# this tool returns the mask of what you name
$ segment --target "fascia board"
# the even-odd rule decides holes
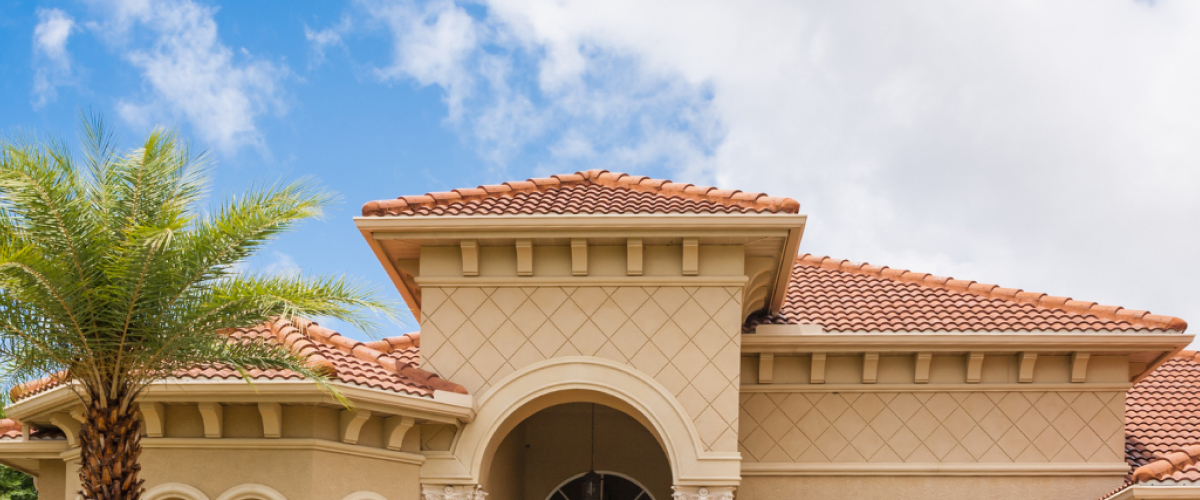
[[[140,402],[194,403],[198,402],[251,403],[267,402],[282,403],[339,404],[330,394],[311,382],[300,380],[261,380],[248,384],[243,381],[169,379],[149,386],[140,398]],[[422,419],[450,423],[468,423],[474,419],[473,397],[462,395],[440,395],[436,392],[433,399],[355,386],[342,383],[329,383],[356,407],[373,411],[411,416]],[[18,420],[64,410],[78,403],[78,399],[68,386],[61,386],[19,401],[5,409],[9,416]]]
[[[0,441],[0,460],[5,459],[60,459],[60,454],[68,449],[67,439],[54,439],[56,440],[20,441]]]
[[[859,334],[853,333],[806,335],[776,335],[744,334],[741,341],[743,353],[863,352],[867,349],[874,351],[912,352],[917,351],[947,352],[976,351],[1016,351],[1020,350],[1114,352],[1176,351],[1189,344],[1193,336],[1178,334],[1122,334],[1091,332],[1065,334],[1052,332],[1030,331],[1026,332],[986,332],[959,334],[933,333],[884,333],[874,332]]]
[[[788,230],[804,225],[808,216],[793,214],[555,214],[551,215],[428,216],[378,217],[354,217],[355,224],[360,230],[374,233],[387,232],[426,232],[480,230],[500,232],[529,231],[543,232],[549,230],[559,231],[617,229],[634,232],[691,229],[697,229],[711,231],[724,229],[753,230],[771,229]]]

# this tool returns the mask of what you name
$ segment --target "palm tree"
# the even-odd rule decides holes
[[[342,278],[252,273],[239,266],[265,243],[302,220],[317,216],[332,199],[307,182],[258,186],[206,210],[201,205],[207,191],[206,162],[169,131],[154,131],[139,150],[120,152],[98,118],[83,121],[86,155],[78,164],[61,141],[8,140],[0,145],[0,361],[8,384],[52,376],[73,387],[85,408],[85,421],[80,429],[82,496],[90,500],[137,500],[142,493],[142,480],[138,479],[141,424],[135,401],[147,386],[176,372],[204,364],[222,364],[245,373],[248,368],[290,369],[321,384],[324,376],[282,347],[255,341],[233,342],[222,330],[256,325],[275,317],[321,316],[337,318],[367,330],[375,326],[363,311],[387,312],[386,305],[373,298],[373,292]]]

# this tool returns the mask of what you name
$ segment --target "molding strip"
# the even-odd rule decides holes
[[[143,448],[154,449],[208,449],[249,450],[303,450],[322,451],[347,455],[385,460],[416,465],[422,465],[426,459],[424,455],[342,443],[328,440],[305,438],[286,438],[272,439],[238,438],[210,439],[200,438],[143,438],[141,444]]]
[[[744,286],[749,279],[744,275],[730,276],[698,276],[692,277],[676,276],[569,276],[536,276],[522,277],[518,280],[515,276],[483,276],[471,278],[445,277],[417,277],[416,282],[423,287],[462,287],[467,286],[502,287],[557,286],[698,286]]]
[[[919,332],[855,334],[844,332],[826,332],[818,334],[806,334],[796,327],[796,333],[746,334],[741,336],[743,354],[770,352],[777,354],[805,354],[813,352],[840,353],[885,352],[922,352],[945,353],[1002,351],[1000,352],[1079,351],[1083,345],[1089,353],[1121,352],[1173,351],[1189,344],[1193,336],[1180,334],[1169,335],[1153,334],[1067,334],[1051,332],[1013,333],[966,332],[955,334],[940,332],[923,333]]]
[[[1095,392],[1123,392],[1132,387],[1132,383],[994,383],[964,384],[877,384],[783,384],[775,383],[773,384],[742,384],[739,389],[741,393],[842,392],[989,392],[998,391],[1011,392],[1078,391]]]
[[[1113,476],[1122,477],[1128,473],[1129,467],[1126,463],[927,463],[802,463],[767,462],[763,463],[742,463],[742,476]]]

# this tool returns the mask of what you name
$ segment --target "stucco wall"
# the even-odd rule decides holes
[[[147,449],[142,454],[143,473],[147,488],[173,482],[194,486],[214,500],[228,489],[245,484],[260,484],[274,488],[290,500],[337,500],[356,491],[372,491],[382,494],[389,500],[417,500],[419,496],[419,466],[331,452],[307,450],[219,449]]]
[[[734,451],[736,444],[741,289],[732,287],[551,287],[453,288],[425,288],[422,327],[422,360],[425,368],[466,386],[477,398],[486,393],[492,383],[521,368],[552,357],[586,355],[606,358],[632,366],[654,378],[678,399],[693,420],[707,449]]]
[[[746,462],[891,462],[924,463],[1031,462],[1121,462],[1123,458],[1124,396],[1118,392],[962,392],[751,393],[742,395],[741,451]]]

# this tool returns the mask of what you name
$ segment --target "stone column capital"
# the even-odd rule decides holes
[[[674,486],[672,488],[674,492],[672,496],[673,500],[734,500],[734,487],[712,487]]]
[[[482,490],[482,486],[478,485],[440,485],[422,484],[422,500],[485,500],[488,494]]]

